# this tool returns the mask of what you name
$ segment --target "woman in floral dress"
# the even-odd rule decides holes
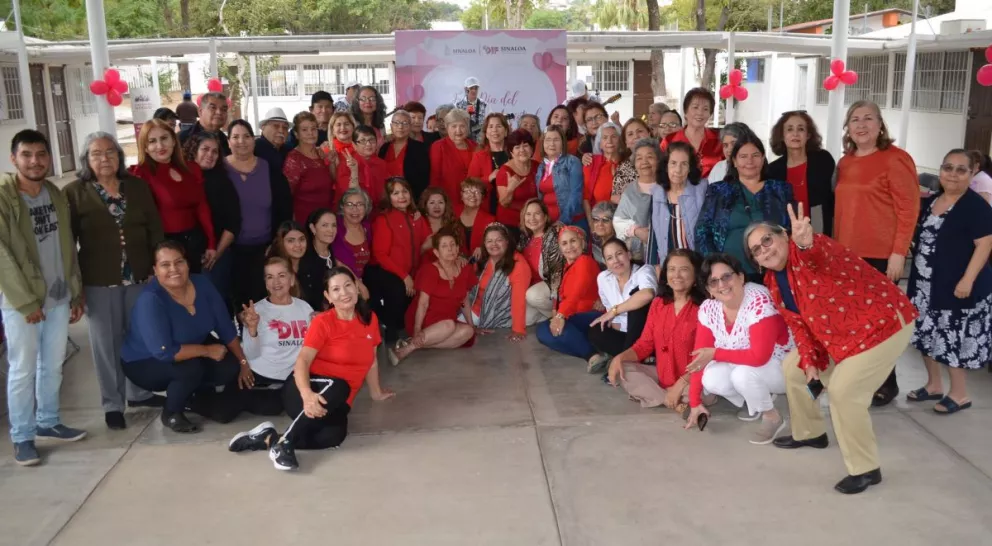
[[[909,285],[909,297],[919,312],[912,344],[923,353],[928,375],[927,385],[907,394],[907,400],[913,402],[938,400],[933,410],[942,414],[950,414],[972,406],[965,387],[965,370],[981,368],[989,360],[992,341],[992,269],[989,265],[989,256],[992,249],[992,216],[984,199],[969,188],[972,161],[966,150],[954,149],[946,155],[940,169],[941,191],[923,204],[915,240],[916,250]],[[947,366],[950,379],[950,388],[945,397],[942,387],[941,365]]]

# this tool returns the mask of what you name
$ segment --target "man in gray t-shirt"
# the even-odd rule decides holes
[[[62,251],[59,238],[59,219],[47,188],[43,187],[41,191],[37,196],[32,197],[25,193],[20,194],[26,205],[32,220],[39,255],[40,265],[48,290],[44,307],[51,308],[68,301],[70,293],[65,278],[65,270],[62,257]]]

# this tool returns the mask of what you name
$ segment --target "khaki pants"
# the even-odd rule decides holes
[[[620,386],[625,390],[632,399],[639,401],[641,407],[646,408],[658,407],[664,404],[668,391],[659,385],[659,380],[656,366],[627,361],[623,363],[625,379],[619,381]],[[682,401],[688,402],[688,388],[682,395]]]
[[[849,474],[858,475],[879,468],[877,443],[872,427],[869,410],[874,393],[890,374],[898,357],[903,353],[908,344],[914,329],[912,322],[875,347],[846,359],[837,364],[831,362],[826,371],[821,371],[819,375],[821,381],[828,390],[830,413],[836,437]],[[807,389],[805,373],[798,367],[799,359],[798,351],[793,350],[783,361],[787,397],[789,402],[792,432],[793,438],[800,440],[815,438],[827,432],[818,401],[812,399]]]
[[[528,289],[526,293],[526,301],[527,305],[526,316],[526,324],[530,326],[542,321],[549,320],[554,314],[554,303],[549,285],[545,282],[539,282]]]

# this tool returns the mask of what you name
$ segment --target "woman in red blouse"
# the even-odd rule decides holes
[[[406,331],[413,335],[410,339],[399,341],[389,355],[394,366],[419,348],[449,349],[470,346],[474,337],[469,292],[478,282],[472,265],[459,259],[460,246],[454,229],[446,227],[433,235],[434,253],[437,259],[423,264],[417,273],[415,283],[416,295],[405,316]]]
[[[455,213],[458,218],[462,233],[461,238],[462,254],[478,261],[482,255],[483,237],[484,231],[488,225],[495,221],[494,217],[480,208],[488,189],[485,183],[477,178],[469,178],[461,183],[461,202],[455,208]]]
[[[391,176],[386,162],[377,155],[377,142],[375,133],[370,127],[360,126],[355,131],[355,149],[357,153],[356,161],[359,173],[358,186],[367,193],[373,202],[381,202],[384,192],[385,180]],[[339,177],[336,195],[341,196],[348,188],[355,187],[351,181],[347,186],[342,186],[342,179]]]
[[[169,124],[161,120],[154,119],[143,124],[138,139],[138,163],[130,168],[129,173],[147,182],[155,200],[166,238],[177,241],[184,246],[191,273],[199,273],[212,267],[216,257],[216,239],[210,211],[205,192],[201,170],[196,164],[185,162],[176,136]]]
[[[485,181],[489,186],[489,193],[492,197],[486,208],[490,214],[495,214],[498,199],[496,189],[496,178],[499,168],[509,160],[509,155],[505,143],[507,137],[510,132],[510,127],[503,113],[492,113],[486,116],[483,126],[484,130],[479,143],[479,148],[474,155],[469,168],[468,176]]]
[[[469,137],[469,116],[465,111],[458,109],[453,109],[446,115],[444,120],[447,128],[447,136],[431,145],[430,152],[430,186],[443,189],[453,203],[458,200],[459,185],[468,175],[470,165],[477,146]]]
[[[674,142],[688,142],[696,152],[702,172],[702,177],[707,178],[712,168],[724,158],[719,132],[706,126],[712,116],[715,105],[715,99],[711,92],[703,88],[695,88],[688,91],[683,102],[685,117],[685,127],[665,137],[661,143],[662,150],[667,150],[668,145]]]
[[[835,168],[835,161],[829,151],[822,148],[822,138],[812,118],[804,111],[793,111],[784,113],[773,127],[770,140],[771,151],[780,157],[768,166],[768,178],[775,180],[785,180],[793,186],[794,201],[804,204],[804,215],[810,216],[812,207],[821,207],[823,233],[829,236],[833,234],[834,201],[833,180]]]
[[[620,165],[626,160],[629,153],[621,140],[622,128],[612,122],[607,122],[599,128],[594,148],[599,151],[583,169],[584,179],[584,197],[587,207],[587,215],[591,221],[591,208],[600,202],[610,201],[613,193],[615,175]]]
[[[378,154],[387,164],[388,176],[401,177],[406,179],[411,185],[415,200],[419,200],[421,195],[430,183],[430,165],[429,146],[422,142],[423,113],[410,112],[403,110],[398,110],[393,113],[391,120],[391,139],[379,148]],[[421,111],[425,108],[418,103],[408,103],[407,107],[412,105]],[[419,127],[416,117],[419,116]]]
[[[868,409],[874,393],[894,368],[897,359],[909,344],[918,313],[904,293],[892,282],[845,247],[822,235],[814,235],[809,219],[789,206],[793,240],[781,226],[765,223],[753,224],[745,233],[745,249],[751,259],[766,270],[765,281],[798,346],[783,362],[793,434],[774,440],[776,447],[788,449],[804,447],[826,448],[828,440],[819,402],[811,397],[810,389],[818,388],[821,382],[829,391],[830,417],[849,475],[836,484],[835,489],[846,494],[859,493],[881,481],[876,441]]]
[[[293,197],[294,219],[299,223],[304,223],[311,212],[318,208],[334,208],[334,181],[332,177],[335,161],[328,162],[326,154],[317,146],[318,127],[316,117],[310,112],[300,112],[293,118],[293,130],[298,143],[297,147],[289,152],[284,163],[283,169]]]
[[[430,243],[431,229],[424,217],[419,215],[413,200],[409,184],[403,178],[392,178],[387,180],[385,188],[388,201],[384,201],[381,213],[374,219],[372,230],[372,261],[365,269],[365,281],[371,292],[370,301],[386,328],[386,341],[390,346],[396,342],[403,327],[403,318],[415,290],[413,277],[421,261],[421,248]]]
[[[632,347],[612,359],[608,373],[609,382],[614,386],[620,386],[643,407],[664,406],[682,413],[688,401],[689,375],[687,371],[695,341],[699,305],[707,298],[695,281],[702,263],[701,255],[689,249],[677,249],[668,253],[661,268],[662,274],[658,289],[658,296],[652,301],[642,335]],[[656,366],[639,363],[653,354]]]
[[[506,141],[506,145],[510,152],[510,160],[498,170],[496,178],[496,188],[498,199],[498,203],[495,215],[497,220],[510,228],[512,232],[518,232],[523,205],[530,199],[537,196],[536,174],[539,163],[532,159],[535,145],[533,138],[529,132],[518,129],[509,135]]]
[[[455,225],[455,214],[453,206],[445,191],[439,188],[428,188],[422,195],[418,204],[418,208],[426,220],[433,234],[437,233],[441,228]],[[424,249],[426,250],[434,247],[427,245]]]
[[[575,226],[564,226],[559,233],[558,242],[566,263],[554,306],[554,315],[550,321],[538,323],[536,334],[539,341],[550,349],[587,360],[597,352],[589,342],[587,332],[590,324],[602,314],[594,309],[599,302],[597,278],[599,271],[598,263],[586,252],[587,246],[585,231]]]

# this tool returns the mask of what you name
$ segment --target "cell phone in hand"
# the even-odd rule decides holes
[[[807,383],[807,389],[810,395],[813,400],[817,400],[822,393],[824,389],[822,382],[818,379],[813,379]]]

